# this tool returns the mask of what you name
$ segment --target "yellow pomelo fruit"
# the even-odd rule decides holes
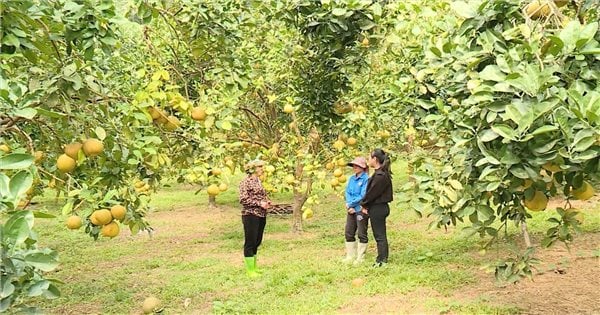
[[[82,144],[78,142],[75,142],[64,146],[64,153],[71,158],[76,160],[78,157],[78,153],[81,149],[82,148]]]
[[[218,168],[215,168],[211,170],[211,173],[216,176],[218,176],[222,174],[222,170]]]
[[[336,150],[341,151],[344,149],[345,145],[344,141],[340,140],[338,140],[333,143],[333,146]]]
[[[226,191],[228,189],[228,185],[225,183],[221,183],[219,186],[219,190],[222,192]]]
[[[343,184],[344,183],[347,181],[347,178],[343,176],[341,176],[338,178],[338,182]]]
[[[44,152],[42,151],[36,151],[34,154],[34,160],[37,164],[38,163],[44,158]]]
[[[568,4],[569,0],[554,0],[554,4],[555,3],[557,7],[562,7]]]
[[[167,113],[163,110],[157,109],[158,113],[158,117],[155,121],[156,123],[161,124],[165,124],[168,122]]]
[[[553,173],[559,172],[562,171],[562,170],[559,165],[555,164],[551,162],[547,162],[541,167],[544,169]]]
[[[154,297],[148,297],[143,301],[142,308],[144,314],[150,314],[159,311],[161,308],[161,304],[160,300]]]
[[[117,236],[119,234],[120,230],[119,224],[117,222],[113,221],[108,224],[104,225],[101,229],[101,233],[104,237],[108,237],[112,238]]]
[[[137,181],[136,183],[135,181],[134,187],[136,188],[140,188],[144,187],[145,183],[144,181]]]
[[[339,182],[337,178],[332,178],[330,182],[331,186],[335,187],[339,185]]]
[[[340,169],[336,169],[333,173],[334,176],[339,178],[340,177],[343,175],[343,171]]]
[[[194,107],[192,110],[191,115],[192,119],[196,120],[197,121],[202,121],[206,119],[207,115],[206,110],[200,107]]]
[[[74,230],[75,229],[79,229],[82,225],[82,220],[79,216],[73,215],[68,218],[66,222],[66,226],[70,229]]]
[[[9,146],[5,144],[1,144],[3,145],[0,145],[0,151],[1,151],[8,154],[11,150]]]
[[[352,287],[356,288],[359,287],[363,286],[365,284],[365,280],[362,278],[355,278],[357,279],[353,279],[351,283]]]
[[[70,172],[75,169],[76,165],[76,161],[70,157],[66,154],[61,154],[58,159],[57,158],[57,164],[56,162],[57,167],[61,172],[66,173]]]
[[[328,170],[330,170],[334,168],[335,167],[334,163],[330,162],[326,164],[325,168]]]
[[[306,220],[312,218],[314,214],[312,210],[313,209],[308,208],[303,212],[302,216],[304,220]]]
[[[286,183],[291,185],[292,184],[295,182],[295,178],[294,175],[289,174],[285,176],[284,180]]]
[[[343,167],[347,165],[347,162],[343,159],[339,159],[337,162],[337,166]]]
[[[294,107],[292,105],[288,104],[286,104],[283,109],[284,112],[288,114],[292,114],[290,113],[294,112]]]
[[[92,213],[92,215],[91,220],[94,225],[105,225],[111,222],[113,218],[111,213],[109,210],[105,209],[100,209],[102,210],[97,210]]]
[[[157,120],[161,115],[160,111],[158,109],[154,107],[150,107],[148,110],[148,112],[151,116],[153,120]]]
[[[349,137],[346,141],[346,142],[349,146],[353,146],[356,145],[357,141],[357,139],[352,137]]]
[[[219,195],[220,191],[219,187],[215,184],[211,184],[207,189],[207,191],[208,195],[213,196]]]
[[[548,199],[546,195],[541,191],[535,191],[534,196],[530,199],[525,199],[524,204],[529,210],[534,211],[541,211],[545,210],[548,202]]]
[[[123,220],[125,217],[127,212],[125,207],[121,205],[115,205],[111,207],[110,212],[113,218],[117,220]]]
[[[536,19],[546,17],[550,15],[551,14],[550,1],[546,0],[534,0],[526,6],[526,12],[529,17],[533,19]]]
[[[94,138],[91,138],[86,140],[83,144],[83,150],[85,155],[89,157],[93,157],[97,156],[102,152],[104,148],[104,144],[99,140]]]
[[[594,189],[590,183],[586,181],[585,180],[583,184],[580,188],[573,191],[573,195],[576,199],[581,200],[587,200],[594,196],[595,192]]]
[[[179,119],[175,116],[172,115],[168,117],[166,122],[164,126],[166,130],[170,131],[174,131],[175,129],[179,128],[181,124],[180,123]]]

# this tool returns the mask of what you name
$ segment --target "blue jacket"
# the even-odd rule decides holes
[[[355,174],[349,177],[345,192],[345,197],[346,203],[349,207],[354,209],[356,213],[360,212],[360,201],[365,195],[367,189],[368,181],[369,176],[368,176],[367,172],[363,172],[358,178]]]

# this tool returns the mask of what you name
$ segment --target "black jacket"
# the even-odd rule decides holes
[[[369,179],[367,186],[367,190],[365,195],[361,201],[360,205],[367,209],[376,204],[388,203],[393,200],[393,189],[391,179],[389,175],[378,169]]]

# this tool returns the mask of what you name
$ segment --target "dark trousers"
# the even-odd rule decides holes
[[[266,223],[266,217],[260,217],[252,215],[242,215],[242,221],[244,228],[244,257],[251,257],[256,256],[258,248],[262,242],[264,230]]]
[[[369,214],[371,221],[373,235],[377,245],[377,250],[378,254],[375,262],[387,262],[389,253],[388,240],[387,242],[386,219],[390,212],[389,204],[385,203],[386,204],[380,204],[374,205],[369,208]]]
[[[361,221],[357,221],[357,215],[348,213],[345,228],[345,238],[346,242],[354,242],[356,239],[354,234],[358,234],[358,238],[360,243],[368,243],[368,237],[367,233],[368,227],[368,216],[363,214],[362,213],[363,218]]]

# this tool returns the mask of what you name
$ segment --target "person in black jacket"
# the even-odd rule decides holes
[[[393,190],[391,178],[390,159],[386,153],[381,149],[376,149],[370,154],[369,165],[375,169],[375,171],[368,181],[366,193],[360,203],[362,212],[370,217],[373,235],[377,245],[377,256],[376,261],[373,267],[380,267],[386,264],[388,260],[389,251],[386,228],[386,219],[390,212],[389,204],[393,199]]]

